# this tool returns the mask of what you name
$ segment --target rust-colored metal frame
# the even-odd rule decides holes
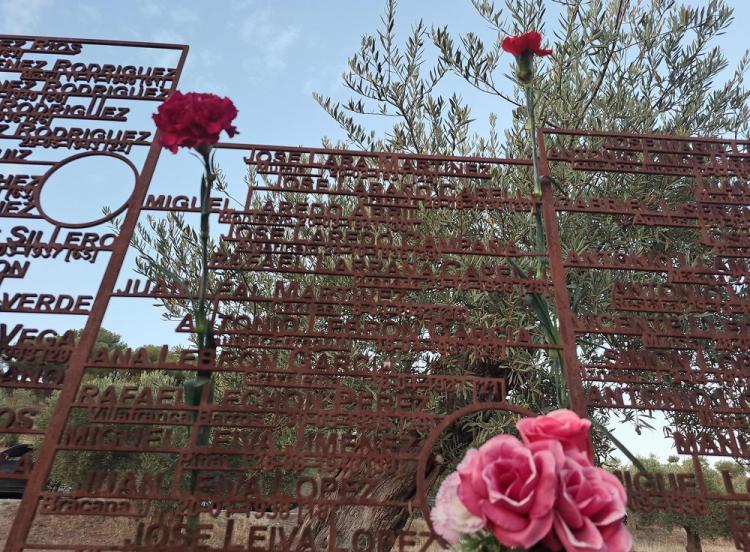
[[[60,439],[82,378],[88,358],[92,351],[137,223],[161,150],[156,132],[151,142],[145,162],[137,177],[135,187],[128,201],[117,213],[125,212],[119,235],[111,249],[111,255],[99,286],[78,345],[71,354],[60,396],[46,432],[46,439],[38,455],[32,474],[27,483],[22,501],[8,535],[5,547],[6,552],[17,552],[23,549],[25,541],[35,517],[35,513],[43,488],[51,469]],[[171,50],[180,53],[171,91],[175,91],[190,48],[186,45],[143,42],[15,35],[1,35],[0,40],[32,42],[32,47],[22,52],[53,53],[33,49],[37,43],[103,46],[146,49]],[[56,163],[44,163],[52,166],[52,172],[63,164],[87,154],[78,154]],[[83,226],[91,226],[104,222],[103,218]],[[115,154],[115,158],[126,159]],[[114,155],[109,153],[99,153],[104,155]],[[128,161],[134,171],[134,166]]]
[[[710,455],[748,461],[750,451],[747,435],[750,410],[743,396],[747,389],[750,348],[748,281],[750,274],[750,140],[744,140],[547,128],[537,130],[543,177],[547,184],[543,203],[550,242],[549,247],[562,338],[568,346],[575,346],[578,334],[618,335],[637,342],[607,351],[608,362],[581,363],[573,351],[565,361],[571,400],[583,412],[592,409],[693,413],[699,421],[687,431],[678,427],[668,428],[678,453],[692,456],[693,474],[681,474],[667,484],[661,474],[616,471],[627,489],[631,509],[646,512],[666,510],[684,514],[703,515],[708,501],[723,503],[737,549],[750,550],[750,478],[745,481],[746,492],[735,486],[729,472],[722,471],[723,493],[707,489],[700,459]],[[651,257],[606,248],[587,256],[583,251],[565,260],[558,252],[561,245],[556,227],[548,226],[558,212],[573,215],[616,217],[636,226],[693,231],[704,255],[690,261],[683,251],[666,250],[661,256]],[[553,164],[563,165],[566,170],[611,174],[650,175],[686,179],[685,188],[693,194],[689,199],[654,202],[584,195],[578,199],[554,195],[550,186]],[[656,274],[656,279],[645,283],[639,280],[628,289],[628,280],[611,290],[612,316],[587,316],[573,313],[567,300],[567,274],[575,270],[609,270]],[[662,381],[672,389],[660,389]]]
[[[590,215],[641,216],[645,213],[656,227],[689,227],[700,231],[705,244],[719,257],[732,259],[731,268],[716,270],[702,266],[690,272],[680,265],[684,278],[711,275],[727,276],[731,270],[747,279],[748,268],[739,260],[750,256],[750,240],[744,235],[733,241],[731,247],[721,241],[736,227],[706,227],[700,211],[646,209],[609,198],[593,198],[607,200],[572,206],[570,198],[556,195],[553,187],[555,163],[563,163],[573,170],[663,175],[692,178],[698,183],[714,177],[750,179],[750,142],[746,141],[620,133],[593,132],[574,129],[539,129],[536,138],[539,145],[542,193],[540,197],[508,197],[499,192],[485,200],[489,205],[518,212],[528,212],[530,207],[541,208],[546,236],[549,281],[524,281],[510,277],[502,282],[518,293],[544,293],[553,296],[561,340],[560,344],[545,344],[526,339],[514,339],[508,334],[496,335],[491,348],[514,347],[556,349],[562,357],[570,407],[584,417],[591,408],[607,408],[607,404],[593,399],[590,391],[592,380],[578,358],[577,335],[589,332],[636,335],[644,333],[623,330],[624,326],[605,326],[601,320],[584,319],[572,310],[567,278],[571,269],[615,268],[660,272],[672,271],[659,260],[631,257],[631,265],[604,262],[601,266],[566,260],[557,213],[574,212]],[[56,409],[46,433],[46,437],[7,541],[5,552],[17,552],[32,547],[26,541],[56,454],[59,450],[81,450],[61,442],[71,410],[85,406],[78,395],[86,368],[110,367],[149,370],[193,370],[197,368],[245,372],[247,387],[314,389],[321,392],[340,392],[335,373],[322,373],[291,361],[287,368],[269,364],[254,372],[239,360],[214,351],[188,353],[177,362],[166,361],[166,355],[155,362],[120,364],[94,356],[93,347],[111,297],[191,298],[185,290],[164,287],[144,292],[115,289],[137,221],[144,209],[197,212],[194,200],[181,206],[165,205],[147,199],[150,184],[159,156],[158,135],[150,142],[133,140],[131,145],[121,143],[122,154],[111,151],[78,153],[56,162],[19,159],[0,159],[4,162],[51,166],[44,179],[66,163],[89,155],[104,155],[124,161],[136,174],[136,185],[128,201],[110,216],[80,225],[61,223],[38,209],[38,214],[27,218],[41,218],[57,227],[82,228],[97,225],[119,214],[124,215],[119,235],[110,248],[102,249],[112,252],[90,311],[75,311],[89,316],[78,345],[72,352]],[[335,171],[356,178],[359,171],[377,180],[385,175],[414,175],[436,181],[448,177],[483,180],[490,178],[486,166],[499,165],[531,166],[531,160],[436,156],[247,144],[218,144],[219,149],[247,152],[246,163],[265,175],[279,178],[321,174],[333,171],[327,161],[334,158]],[[259,213],[251,206],[252,192],[290,191],[282,187],[252,186],[243,209],[236,210],[216,204],[211,211],[231,227],[223,238],[225,242],[239,244],[242,254],[250,256],[270,251],[269,255],[288,254],[282,264],[272,266],[270,271],[378,279],[378,270],[363,264],[350,270],[296,268],[295,256],[309,256],[320,249],[346,254],[346,243],[329,241],[315,247],[301,240],[290,244],[283,231],[265,241],[233,234],[234,221],[248,219],[248,226],[295,226],[283,220],[313,218],[309,213],[287,207],[283,214],[274,212],[274,218],[258,222]],[[445,417],[420,418],[418,422],[431,431],[418,452],[391,454],[396,462],[406,459],[417,462],[417,495],[412,502],[428,513],[427,493],[432,480],[428,474],[428,463],[432,447],[442,432],[459,418],[485,409],[504,410],[521,416],[530,413],[505,401],[503,380],[485,382],[489,399],[482,400],[482,378],[437,378],[429,383],[428,376],[382,373],[378,370],[353,369],[345,373],[353,377],[379,379],[389,386],[388,378],[412,377],[399,383],[412,389],[452,389],[459,384],[474,384],[474,402]],[[380,346],[398,348],[401,340],[352,327],[339,331],[326,326],[326,331],[313,332],[314,322],[309,328],[263,329],[241,331],[228,325],[219,329],[226,336],[239,335],[252,336],[245,350],[270,349],[296,350],[287,344],[270,343],[272,338],[283,336],[312,343],[316,340],[375,340]],[[302,314],[324,319],[335,314],[335,307],[368,308],[375,304],[352,295],[342,299],[303,301],[294,296],[277,298],[255,294],[241,297],[223,289],[214,292],[210,298],[217,314],[221,300],[247,300],[267,305],[278,303],[279,313],[298,312],[284,310],[288,304],[296,305]],[[70,44],[169,49],[179,52],[180,56],[170,93],[176,86],[188,52],[187,46],[149,43],[40,37],[2,36],[7,41],[37,41],[41,44]],[[249,405],[211,405],[205,396],[195,408],[176,405],[159,409],[165,411],[185,411],[198,415],[173,424],[193,427],[188,453],[204,451],[197,445],[198,427],[212,427],[201,422],[214,412],[249,413]],[[427,198],[406,194],[392,205],[373,202],[366,206],[381,208],[382,213],[374,218],[377,224],[395,224],[398,229],[407,228],[410,218],[400,216],[400,209],[410,209]],[[719,189],[706,192],[705,203],[721,206],[712,216],[719,216],[724,208],[743,211],[750,201],[750,195],[741,193],[726,195]],[[605,147],[585,149],[579,146],[555,149],[548,147],[552,135],[604,141]],[[132,145],[148,146],[149,150],[140,174],[126,155]],[[438,317],[441,312],[453,312],[450,305],[420,305],[409,305],[420,317]],[[747,352],[747,329],[727,340],[729,353]],[[733,491],[731,496],[702,492],[700,499],[745,502],[750,497]],[[495,244],[494,257],[504,257],[541,255]],[[369,195],[340,189],[322,188],[314,192],[326,196],[337,193],[372,200],[379,192]],[[417,279],[399,275],[392,278],[404,284],[390,284],[390,292],[411,289]],[[697,486],[705,491],[699,459],[701,451],[692,451]],[[457,243],[441,252],[450,255],[465,255],[472,243],[462,247]],[[215,256],[211,265],[216,269],[234,267],[230,259]],[[698,335],[697,339],[709,340],[723,338],[723,334],[710,329]],[[397,255],[421,251],[417,245],[412,251],[402,244],[393,247],[388,251]],[[445,339],[437,345],[453,350],[462,345],[459,339]],[[422,344],[415,337],[412,344],[416,350],[433,350],[435,343]],[[613,404],[613,408],[647,409],[652,405]],[[288,405],[278,404],[275,412],[287,415],[296,414]],[[243,259],[240,269],[262,271],[261,264],[249,265]],[[373,505],[404,507],[405,502],[390,501]],[[106,444],[99,443],[85,450],[110,450]],[[341,213],[329,212],[323,218],[334,220],[342,218]],[[339,344],[335,343],[319,350],[336,352]],[[191,325],[184,323],[177,331],[192,332]],[[728,301],[744,313],[742,301]],[[352,412],[341,408],[334,414],[344,417]],[[665,312],[639,308],[637,303],[630,311]],[[228,470],[228,466],[218,463],[209,469]],[[300,247],[287,254],[281,245]],[[180,452],[174,447],[148,451]],[[747,543],[738,532],[737,546]],[[639,502],[643,497],[634,488],[633,495]],[[735,528],[741,532],[742,522],[734,520]],[[61,388],[39,384],[34,388]],[[45,147],[45,143],[32,143],[32,147]],[[384,456],[380,451],[370,455],[374,458]],[[435,208],[450,208],[443,205],[437,200]],[[373,290],[389,286],[372,284]],[[391,305],[403,306],[408,303],[397,301]],[[275,457],[268,455],[263,460],[273,461]],[[706,308],[705,301],[694,308]],[[18,139],[13,136],[0,136],[4,139]],[[743,516],[740,510],[729,515]],[[22,213],[8,216],[25,218]],[[309,351],[320,352],[309,344]],[[291,190],[307,193],[305,188]],[[693,496],[681,496],[688,502]],[[116,449],[129,453],[137,450]],[[33,47],[22,52],[36,52]],[[312,310],[313,303],[322,310]],[[377,246],[366,250],[377,252]],[[747,416],[747,409],[738,412]],[[337,504],[347,503],[343,498]]]

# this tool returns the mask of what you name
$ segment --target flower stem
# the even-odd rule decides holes
[[[532,151],[533,179],[533,195],[537,198],[541,198],[541,180],[540,176],[538,148],[536,140],[536,127],[534,93],[531,85],[527,83],[524,86],[528,119],[529,138],[531,143]],[[545,253],[546,249],[546,240],[540,203],[536,203],[534,207],[535,229],[536,228],[535,243],[537,253]],[[547,260],[543,257],[539,257],[539,261],[537,269],[537,278],[543,277],[544,269]]]
[[[534,94],[531,85],[527,83],[524,86],[526,101],[529,135],[532,148],[533,178],[533,194],[536,196],[542,196],[540,175],[538,147],[536,141],[536,128],[535,109]]]
[[[210,234],[209,222],[210,212],[210,197],[213,181],[215,177],[211,161],[211,151],[209,147],[197,148],[204,162],[204,174],[201,179],[200,190],[200,228],[199,232],[200,248],[200,277],[195,325],[198,351],[202,351],[214,348],[211,329],[209,323],[206,302],[208,279],[208,245]],[[187,401],[193,406],[198,406],[204,395],[204,387],[208,385],[207,401],[212,402],[212,379],[210,370],[196,370],[195,379],[185,383]],[[196,434],[196,445],[208,445],[209,437],[208,428],[204,428]],[[190,493],[194,493],[197,481],[197,470],[190,471],[188,482]],[[187,521],[188,531],[195,532],[199,521],[199,515],[191,515]],[[193,417],[194,424],[197,419],[197,412]]]
[[[206,300],[208,276],[208,251],[209,231],[210,197],[214,176],[211,164],[209,148],[200,150],[204,163],[205,173],[201,180],[200,193],[200,237],[201,255],[200,278],[196,326],[198,341],[198,350],[208,349],[209,326],[207,318]]]
[[[528,130],[532,149],[533,187],[532,193],[537,200],[535,203],[533,213],[535,221],[535,248],[537,253],[541,254],[538,258],[536,278],[540,279],[544,278],[546,266],[548,262],[546,255],[546,237],[540,200],[542,193],[541,186],[539,153],[536,138],[536,126],[534,93],[530,82],[525,82],[524,87],[528,119]],[[557,354],[550,357],[552,374],[556,393],[555,398],[559,408],[566,406],[567,402],[564,376],[563,359]],[[540,321],[543,325],[547,325],[547,338],[550,344],[559,344],[559,330],[553,321],[549,306],[543,297],[539,296],[536,301],[545,312],[541,313]]]

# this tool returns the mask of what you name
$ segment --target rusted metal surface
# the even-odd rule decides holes
[[[573,289],[579,276],[594,272],[607,280],[607,310],[596,312],[561,312],[560,322],[571,326],[580,357],[576,371],[584,382],[584,407],[620,413],[663,413],[666,433],[678,454],[693,456],[694,472],[677,475],[617,471],[628,492],[631,511],[665,511],[701,515],[712,502],[724,509],[737,549],[750,550],[750,483],[733,483],[728,471],[723,471],[720,488],[707,487],[700,459],[729,460],[747,464],[750,454],[748,389],[750,340],[748,284],[750,247],[750,142],[707,138],[589,132],[580,130],[540,130],[540,145],[548,163],[543,172],[563,186],[570,171],[583,172],[591,179],[599,179],[607,193],[593,194],[574,189],[550,199],[561,218],[562,230],[584,217],[594,218],[611,231],[592,237],[586,250],[564,250],[564,275],[552,274],[557,290],[563,282]],[[636,194],[623,197],[617,186],[627,184]],[[613,237],[612,229],[619,229],[622,238]]]
[[[6,542],[6,550],[23,550],[46,481],[55,458],[56,448],[85,370],[84,365],[92,349],[129,244],[160,151],[152,128],[133,130],[127,126],[127,109],[113,105],[113,100],[161,102],[176,88],[189,48],[179,45],[7,35],[0,37],[0,71],[3,75],[1,137],[5,142],[0,161],[3,172],[3,218],[33,219],[45,229],[39,232],[13,222],[2,245],[3,270],[0,286],[12,278],[26,278],[31,271],[51,270],[44,264],[59,257],[66,262],[106,262],[106,269],[96,293],[88,296],[41,295],[30,292],[3,296],[3,310],[33,313],[87,314],[86,322],[78,340],[72,331],[61,334],[55,329],[36,328],[20,323],[2,323],[2,359],[11,366],[3,372],[3,387],[60,390],[55,411],[46,428],[46,436],[32,471],[26,456],[14,476],[28,479],[24,498]],[[107,217],[80,224],[64,224],[48,216],[39,201],[41,189],[48,177],[61,167],[91,155],[114,157],[123,161],[137,174],[135,187],[126,204]],[[129,64],[129,53],[140,50],[174,51],[178,63],[172,68],[147,67]],[[118,236],[105,245],[100,241],[101,225],[121,213],[125,216]],[[127,157],[139,146],[150,148],[144,162],[138,169]],[[115,47],[119,60],[87,58],[104,48]],[[90,228],[89,241],[82,241],[78,228]],[[23,424],[19,433],[28,433],[33,427]],[[72,126],[68,121],[84,121],[84,126]],[[62,309],[62,298],[73,307]],[[109,259],[99,257],[103,251],[109,252]],[[78,55],[87,61],[78,63]]]
[[[512,402],[505,376],[512,355],[556,350],[563,359],[571,408],[583,414],[595,409],[666,412],[677,451],[694,457],[695,473],[667,479],[657,474],[620,473],[635,510],[670,509],[700,514],[711,500],[725,505],[738,548],[748,549],[748,491],[724,482],[724,492],[707,490],[699,461],[703,456],[747,460],[748,230],[750,159],[748,142],[542,129],[538,134],[543,180],[541,197],[506,193],[503,179],[529,179],[531,160],[433,156],[249,144],[219,144],[219,152],[252,173],[245,201],[212,198],[211,209],[219,243],[211,258],[210,310],[216,334],[217,350],[111,349],[93,347],[111,301],[174,300],[185,306],[197,290],[171,281],[151,281],[125,270],[130,238],[145,214],[195,214],[199,209],[196,196],[155,192],[151,182],[159,153],[151,128],[131,130],[126,109],[144,101],[155,107],[176,87],[188,51],[185,46],[4,36],[0,70],[10,76],[2,89],[2,172],[0,278],[3,316],[87,317],[81,335],[2,321],[3,388],[57,394],[57,409],[45,428],[27,405],[7,407],[0,430],[28,438],[46,434],[33,469],[24,461],[12,477],[30,479],[5,550],[315,550],[418,550],[413,532],[378,534],[368,521],[403,508],[426,516],[440,461],[435,452],[450,428],[467,416],[492,409],[516,416],[532,414]],[[101,219],[72,223],[62,222],[38,201],[46,181],[77,160],[103,156],[116,158],[137,176],[129,200]],[[542,294],[556,312],[561,341],[549,344],[540,329],[499,326],[483,296],[522,309],[528,294]],[[21,287],[56,261],[106,267],[96,293],[41,293]],[[542,210],[547,241],[545,252],[507,240],[502,224],[532,223],[530,211]],[[592,271],[604,278],[609,310],[589,312],[570,297]],[[117,529],[108,540],[87,541],[64,529],[70,521],[105,515]],[[597,217],[604,230],[584,252],[566,246],[566,229],[582,217]],[[52,483],[56,462],[70,457],[86,466],[93,453],[108,460],[55,487]],[[174,68],[126,68],[132,52],[151,49],[174,53]],[[213,374],[215,390],[203,391],[197,406],[186,397],[183,382],[198,370]],[[565,187],[571,171],[590,173],[600,196]],[[622,197],[617,178],[655,182],[629,188],[643,196]],[[41,520],[51,520],[62,529],[53,537],[34,533]],[[103,241],[104,228],[115,216],[122,219],[119,234]],[[363,524],[345,538],[341,530],[356,510]],[[98,48],[112,46],[119,59],[92,59]],[[185,337],[195,330],[188,314],[174,328]],[[520,277],[509,258],[541,269]],[[388,492],[388,482],[403,480],[408,493]],[[168,375],[147,385],[141,374]],[[253,518],[241,532],[236,516]]]
[[[212,273],[226,275],[210,294],[218,349],[214,351],[185,350],[173,357],[166,346],[154,357],[141,350],[87,352],[84,367],[87,371],[170,372],[211,371],[222,386],[192,407],[180,385],[106,387],[66,376],[60,432],[47,441],[48,455],[100,453],[170,458],[170,470],[155,474],[134,469],[120,473],[95,470],[63,492],[45,489],[39,470],[23,502],[29,513],[41,516],[107,515],[128,523],[128,535],[106,543],[85,543],[86,550],[161,550],[169,546],[202,544],[208,533],[233,546],[271,547],[271,539],[292,539],[294,548],[312,538],[311,523],[322,519],[332,548],[347,549],[358,546],[336,534],[353,507],[369,513],[397,508],[427,511],[428,490],[436,475],[432,446],[449,426],[478,411],[497,410],[520,415],[530,413],[507,401],[503,364],[509,351],[558,348],[543,342],[539,332],[482,323],[478,312],[450,300],[452,293],[482,292],[523,298],[527,293],[551,294],[549,280],[517,276],[505,259],[539,256],[483,231],[470,233],[457,228],[424,229],[440,213],[527,213],[538,199],[505,194],[490,185],[491,171],[528,170],[529,160],[438,157],[237,144],[220,146],[238,153],[259,176],[239,210],[222,201],[211,204],[221,231],[219,250],[211,256]],[[107,297],[192,299],[195,290],[134,277],[102,293]],[[196,534],[185,535],[187,520],[201,512],[252,515],[257,521],[249,536],[203,519]],[[8,549],[64,549],[83,545],[68,534],[53,542],[36,540],[20,522]],[[196,212],[194,196],[141,195],[143,209],[149,211]],[[382,535],[366,524],[355,532],[365,542],[393,543],[402,550],[415,548],[410,531]],[[383,480],[410,478],[414,488],[407,497],[379,494]],[[465,375],[468,352],[492,366],[489,374]],[[192,321],[188,316],[175,327],[178,332],[192,333]],[[208,431],[207,444],[199,444],[200,431]]]

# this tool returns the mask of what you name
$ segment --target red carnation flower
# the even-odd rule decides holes
[[[509,36],[503,39],[502,44],[502,49],[517,57],[527,55],[547,56],[553,53],[551,49],[541,49],[541,42],[542,38],[540,32],[532,31],[516,36]]]
[[[160,134],[159,138],[161,146],[168,149],[173,153],[177,152],[178,147],[196,148],[200,146],[209,146],[218,143],[220,133],[223,129],[231,137],[238,133],[235,127],[231,124],[238,112],[232,101],[228,98],[221,98],[215,94],[190,92],[185,94],[176,91],[172,96],[162,103],[153,117]]]

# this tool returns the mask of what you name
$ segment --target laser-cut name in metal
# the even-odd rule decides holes
[[[381,532],[365,523],[342,541],[339,527],[353,508],[369,516],[428,509],[428,492],[439,473],[438,443],[460,418],[490,409],[528,415],[509,398],[506,363],[520,351],[555,351],[564,359],[571,406],[574,410],[662,411],[667,417],[676,452],[692,456],[695,472],[670,475],[618,470],[634,511],[668,510],[700,516],[713,501],[723,504],[738,548],[750,548],[750,491],[724,474],[721,492],[706,490],[700,457],[748,458],[748,276],[750,201],[750,150],[748,142],[548,129],[538,133],[543,171],[543,196],[506,192],[504,178],[528,179],[530,160],[453,157],[220,143],[219,148],[239,153],[255,178],[240,209],[223,197],[211,198],[211,215],[221,226],[221,238],[210,265],[217,282],[208,294],[218,349],[96,348],[94,343],[110,298],[171,300],[186,306],[196,292],[176,282],[119,276],[140,213],[197,213],[197,197],[149,192],[158,153],[152,132],[132,122],[136,101],[161,102],[178,84],[187,49],[181,46],[5,36],[0,43],[0,71],[14,77],[0,82],[0,138],[12,146],[0,151],[0,220],[0,312],[7,316],[78,315],[89,321],[81,334],[22,321],[0,324],[0,354],[7,367],[0,375],[0,387],[61,394],[57,411],[45,429],[38,407],[0,407],[0,433],[47,436],[34,470],[27,455],[8,477],[28,480],[25,497],[5,549],[158,550],[171,547],[228,550],[415,550],[435,542],[432,531]],[[92,156],[116,158],[132,169],[137,184],[127,202],[103,217],[83,222],[58,221],[39,200],[42,188],[64,166]],[[477,299],[484,294],[521,304],[531,293],[545,296],[559,319],[560,343],[550,343],[540,331],[497,324]],[[21,288],[44,263],[108,261],[99,292],[60,292]],[[582,196],[564,187],[568,171],[602,172],[622,179],[671,178],[656,197]],[[62,524],[79,516],[104,516],[121,530],[115,538],[85,544],[73,533],[42,542],[32,532],[42,515]],[[168,50],[177,54],[174,68],[86,58],[100,46]],[[594,217],[618,228],[585,250],[572,250],[560,239],[560,227],[578,217]],[[543,209],[547,243],[543,253],[505,235],[502,226],[537,207]],[[598,270],[611,282],[599,300],[611,308],[605,313],[570,302],[569,282]],[[56,491],[46,487],[56,464],[67,456],[82,464],[103,453],[122,469],[94,467]],[[216,389],[189,400],[181,381],[197,370],[212,373]],[[174,329],[189,334],[196,330],[188,312]],[[124,219],[118,235],[100,227],[118,215]],[[151,148],[141,168],[135,165],[136,145]],[[523,276],[507,259],[541,267]],[[400,480],[408,494],[387,494],[387,482]],[[67,126],[66,120],[90,121],[84,128]],[[553,178],[567,194],[553,194]],[[116,383],[96,379],[102,374],[114,375]],[[151,384],[133,374],[153,374]]]
[[[750,480],[739,486],[724,469],[721,491],[710,491],[706,485],[700,458],[722,457],[741,462],[750,458],[749,400],[750,351],[748,278],[750,274],[748,221],[750,216],[750,143],[746,141],[547,129],[539,133],[549,176],[569,170],[605,174],[608,179],[626,186],[646,174],[654,175],[650,183],[662,190],[657,199],[587,196],[555,198],[555,209],[570,219],[593,216],[620,226],[622,235],[639,232],[638,247],[603,236],[586,250],[570,251],[565,263],[569,276],[593,270],[610,278],[609,296],[600,298],[611,306],[606,313],[563,312],[580,343],[596,341],[602,348],[580,359],[580,372],[585,384],[586,407],[624,412],[663,412],[669,424],[665,429],[677,453],[692,456],[694,473],[670,474],[617,471],[629,494],[629,507],[636,511],[666,510],[703,516],[710,502],[723,503],[737,549],[747,549],[750,543],[747,512],[750,501]],[[576,148],[560,146],[573,139]],[[564,285],[565,279],[555,281],[555,286]]]

